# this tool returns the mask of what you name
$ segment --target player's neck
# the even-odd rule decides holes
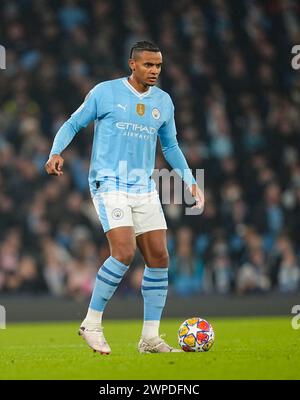
[[[130,83],[132,87],[133,86],[134,89],[140,93],[144,93],[148,91],[149,90],[149,86],[146,85],[146,86],[142,83],[137,81],[135,77],[132,74],[128,79],[129,85]]]

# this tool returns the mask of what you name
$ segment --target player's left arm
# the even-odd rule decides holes
[[[179,175],[187,185],[190,191],[196,202],[196,204],[191,208],[197,208],[202,209],[204,206],[204,193],[199,187],[195,179],[192,174],[185,157],[178,145],[176,128],[174,116],[174,107],[172,102],[171,102],[169,115],[169,119],[162,125],[158,132],[159,137],[163,153],[166,160],[170,165]]]

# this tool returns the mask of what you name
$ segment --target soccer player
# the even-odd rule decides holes
[[[110,256],[99,269],[87,314],[78,331],[93,350],[101,354],[109,354],[111,350],[103,334],[102,317],[105,306],[114,293],[132,261],[138,245],[146,264],[141,287],[144,303],[144,321],[138,351],[142,353],[155,353],[179,351],[168,345],[159,335],[159,325],[167,294],[168,284],[168,254],[166,242],[166,223],[154,182],[151,177],[154,168],[157,137],[159,138],[164,156],[172,168],[176,170],[185,182],[196,202],[193,207],[201,209],[204,205],[204,195],[196,182],[178,145],[174,117],[174,108],[170,95],[155,86],[162,68],[162,55],[158,46],[146,41],[136,43],[131,49],[129,63],[131,76],[103,82],[95,86],[88,94],[83,103],[60,128],[55,137],[48,161],[45,166],[47,174],[59,176],[63,174],[63,164],[62,151],[67,147],[79,130],[94,121],[94,135],[89,176],[89,182],[92,199],[108,241],[110,249]]]

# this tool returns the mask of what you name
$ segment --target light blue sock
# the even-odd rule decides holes
[[[145,269],[142,282],[142,293],[144,300],[144,321],[160,321],[163,309],[165,305],[167,295],[168,285],[168,268],[150,268],[146,266]]]
[[[104,263],[99,270],[97,275],[95,284],[90,303],[89,308],[99,311],[103,311],[108,301],[113,295],[128,268],[128,267],[113,257],[111,255]]]

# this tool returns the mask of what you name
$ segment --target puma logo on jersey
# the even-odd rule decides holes
[[[123,106],[124,105],[118,104],[117,103],[117,107],[118,107],[124,110],[125,111],[126,111],[127,105],[127,104]]]

